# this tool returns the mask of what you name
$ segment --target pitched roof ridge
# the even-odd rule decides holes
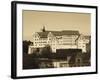
[[[77,30],[68,30],[56,31],[51,31],[47,30],[44,32],[36,32],[42,37],[47,37],[47,36],[50,31],[53,35],[57,36],[68,35],[78,35],[79,33],[79,31]]]
[[[64,31],[79,31],[77,30],[61,30]]]

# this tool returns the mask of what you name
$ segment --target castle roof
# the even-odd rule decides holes
[[[69,35],[79,35],[79,31],[71,30],[64,30],[62,31],[49,31],[41,32],[37,32],[41,38],[47,38],[49,32],[50,33],[51,32],[54,36],[58,36]]]

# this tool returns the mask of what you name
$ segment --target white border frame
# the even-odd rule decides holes
[[[16,25],[17,29],[17,54],[16,52],[17,56],[16,54],[17,58],[17,65],[16,63],[17,69],[17,75],[18,77],[33,76],[48,75],[58,74],[62,74],[66,73],[64,74],[77,73],[82,73],[91,72],[95,72],[96,70],[96,48],[95,50],[96,44],[96,27],[95,29],[96,25],[96,9],[94,8],[90,8],[74,7],[55,6],[43,5],[35,5],[31,4],[33,5],[23,4],[17,4],[17,27]],[[23,70],[22,67],[22,53],[21,55],[22,51],[22,12],[23,8],[25,10],[34,10],[47,11],[51,11],[66,12],[72,12],[87,13],[91,13],[91,46],[92,44],[91,49],[91,66],[89,67],[77,67],[65,68],[49,69],[39,69]]]

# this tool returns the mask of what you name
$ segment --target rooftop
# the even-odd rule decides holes
[[[41,38],[47,38],[49,32],[50,32],[55,36],[70,35],[79,35],[79,31],[73,30],[64,30],[62,31],[47,31],[41,32],[37,32]]]

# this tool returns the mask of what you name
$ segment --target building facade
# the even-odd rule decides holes
[[[89,38],[85,37],[87,36],[81,35],[80,35],[79,31],[71,30],[56,31],[47,31],[44,29],[43,28],[42,32],[35,32],[33,35],[33,45],[30,45],[29,48],[28,53],[30,54],[35,50],[33,49],[40,48],[41,49],[42,48],[46,46],[46,45],[50,45],[52,49],[52,52],[56,52],[57,49],[82,49],[82,52],[86,52],[86,44],[89,43]]]
[[[90,36],[82,35],[82,33],[79,37],[79,39],[77,41],[78,49],[82,49],[82,52],[87,52],[87,48],[89,43],[90,43],[91,37]],[[90,46],[90,45],[89,44],[89,46]]]

